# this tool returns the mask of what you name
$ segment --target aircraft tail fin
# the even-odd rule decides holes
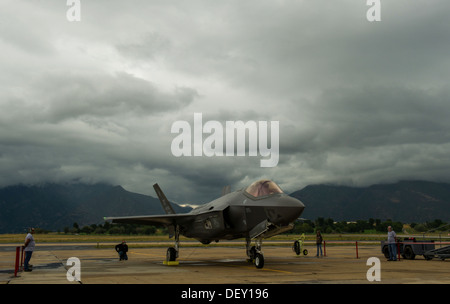
[[[166,214],[176,214],[173,208],[163,192],[157,183],[153,185],[153,187],[159,199]]]
[[[224,186],[222,190],[222,196],[223,196],[231,192],[231,188],[230,185],[226,185],[228,186]]]

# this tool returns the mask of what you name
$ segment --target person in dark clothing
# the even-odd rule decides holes
[[[316,257],[319,257],[319,249],[320,251],[320,257],[322,257],[323,256],[322,251],[322,244],[323,238],[321,234],[320,230],[317,230],[316,235],[316,240],[317,252]]]
[[[127,254],[128,250],[128,244],[127,246],[126,241],[121,241],[123,242],[115,246],[115,250],[118,252],[119,256],[119,261],[124,260],[128,260]]]

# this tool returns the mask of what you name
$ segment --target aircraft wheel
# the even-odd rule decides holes
[[[260,253],[256,253],[255,260],[255,264],[256,268],[263,268],[264,264],[264,258],[262,254]]]
[[[250,259],[254,260],[256,256],[257,251],[255,246],[252,246],[250,250]]]
[[[293,246],[293,250],[298,256],[300,253],[300,245],[299,241],[295,241]]]
[[[167,261],[175,261],[176,259],[176,252],[175,248],[171,247],[169,247],[167,251],[166,258]]]

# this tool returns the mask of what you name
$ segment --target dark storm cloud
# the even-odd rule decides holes
[[[368,8],[364,1],[196,1],[82,1],[82,22],[70,23],[65,18],[67,6],[47,2],[9,1],[1,4],[0,45],[2,52],[0,76],[0,163],[2,174],[0,185],[72,180],[103,181],[119,184],[130,190],[153,195],[150,183],[158,182],[172,199],[182,202],[203,202],[216,196],[225,184],[239,189],[262,177],[275,179],[286,191],[294,191],[308,184],[326,182],[361,185],[407,178],[416,179],[446,180],[449,169],[450,127],[447,119],[450,109],[448,105],[450,70],[449,3],[443,0],[423,1],[382,1],[382,22],[369,23],[365,17]],[[205,121],[280,121],[280,160],[276,168],[259,168],[259,157],[173,157],[169,146],[175,135],[170,133],[172,122],[183,119],[192,124],[193,112],[201,112]]]
[[[447,101],[450,92],[446,87],[432,92],[415,88],[409,88],[401,86],[360,86],[355,88],[344,88],[328,90],[320,97],[320,102],[312,104],[306,104],[299,110],[293,110],[294,115],[305,121],[306,128],[300,128],[290,131],[287,127],[282,131],[289,135],[289,140],[296,137],[297,141],[283,141],[283,149],[284,153],[307,152],[314,152],[344,147],[353,148],[410,143],[447,143],[450,139],[449,130],[450,124],[446,118],[450,110],[450,105]]]
[[[188,88],[176,88],[173,93],[163,93],[151,83],[128,74],[122,73],[112,76],[92,73],[83,75],[78,74],[60,75],[49,75],[32,85],[37,88],[36,97],[42,101],[43,111],[47,115],[46,119],[53,122],[71,118],[75,119],[82,116],[103,117],[109,117],[129,115],[139,116],[151,116],[167,111],[182,108],[190,104],[197,94],[195,90]]]

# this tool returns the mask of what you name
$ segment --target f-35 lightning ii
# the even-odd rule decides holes
[[[170,203],[157,183],[153,186],[166,214],[162,215],[153,215],[118,217],[105,217],[105,220],[112,220],[112,223],[144,224],[168,227],[170,238],[175,237],[175,245],[167,250],[166,261],[175,261],[179,254],[179,234],[189,238],[195,238],[205,245],[215,241],[245,238],[247,255],[257,268],[262,268],[264,264],[264,258],[261,248],[263,239],[291,230],[294,222],[302,213],[305,207],[302,202],[285,194],[275,182],[265,179],[254,182],[246,188],[231,193],[229,186],[224,187],[221,197],[198,207],[185,214],[176,214]],[[251,246],[251,241],[255,239],[255,246]]]

